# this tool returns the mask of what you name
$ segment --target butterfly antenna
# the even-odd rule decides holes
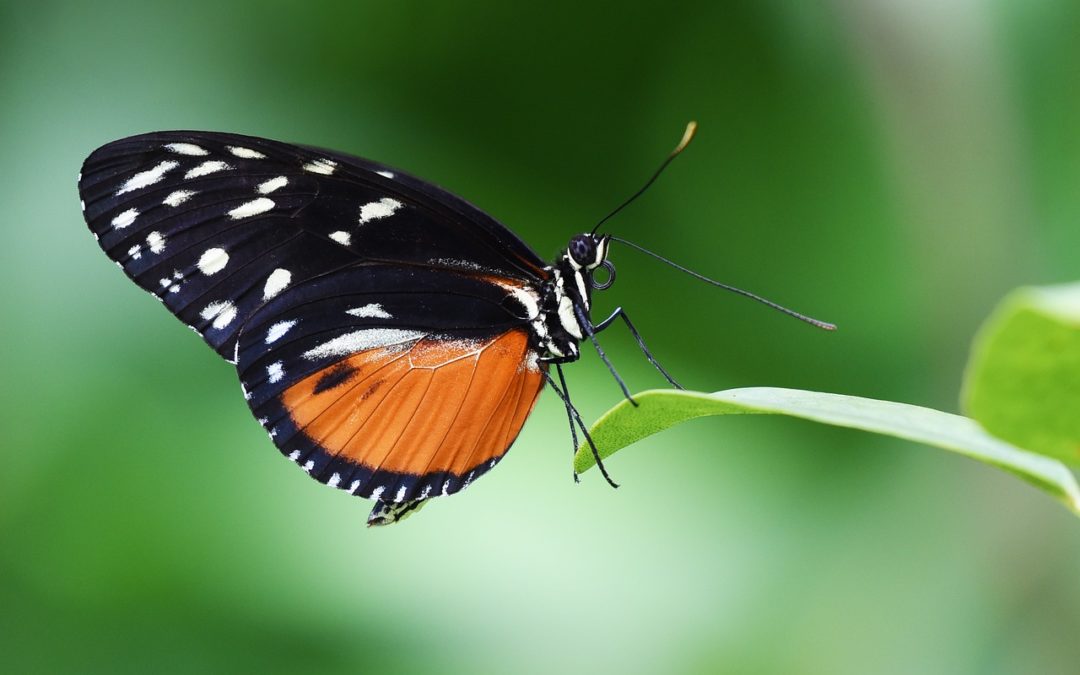
[[[597,223],[592,230],[590,234],[595,234],[599,227],[605,222],[614,216],[644,193],[656,180],[671,162],[676,157],[686,148],[696,133],[697,125],[696,121],[690,121],[687,125],[682,138],[679,143],[642,187],[629,198],[622,203]]]
[[[747,291],[711,279],[678,264],[632,242],[612,236],[611,240],[628,246],[655,258],[664,263],[696,278],[710,284],[757,301],[783,313],[822,329],[830,331],[837,330],[834,324],[815,319],[790,309]]]

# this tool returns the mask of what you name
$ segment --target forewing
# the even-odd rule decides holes
[[[543,263],[525,244],[489,216],[441,189],[385,166],[345,155],[239,135],[198,132],[162,132],[127,138],[99,148],[85,162],[79,183],[85,218],[103,250],[142,288],[152,293],[223,356],[232,360],[238,331],[260,306],[286,289],[360,261],[383,261],[456,270],[530,283],[544,277]]]
[[[280,450],[316,479],[359,496],[396,502],[451,494],[462,489],[497,463],[517,436],[542,387],[544,379],[522,313],[521,294],[529,291],[508,282],[426,268],[365,265],[328,275],[291,289],[259,310],[240,334],[238,369],[250,407]]]

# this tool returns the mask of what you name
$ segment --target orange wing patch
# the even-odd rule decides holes
[[[328,454],[371,469],[418,475],[445,471],[461,477],[482,464],[503,455],[515,439],[536,400],[544,382],[542,372],[529,361],[528,337],[524,330],[512,330],[498,336],[479,340],[442,340],[426,337],[409,344],[368,350],[349,357],[294,384],[280,398],[296,426]]]

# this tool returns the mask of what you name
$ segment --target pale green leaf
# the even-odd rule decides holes
[[[1080,463],[1080,283],[1061,286],[1018,289],[1005,299],[979,332],[966,373],[963,400],[965,412],[996,436],[1023,447],[1071,463]]]
[[[844,395],[776,388],[745,388],[717,392],[712,394],[675,390],[653,390],[636,394],[637,408],[624,400],[602,416],[590,431],[602,458],[643,438],[693,418],[715,415],[748,414],[779,414],[906,439],[962,454],[1012,473],[1046,491],[1080,516],[1080,490],[1072,473],[1058,461],[1018,448],[990,435],[969,418],[917,406]],[[590,448],[584,444],[574,457],[575,471],[584,472],[595,464]]]

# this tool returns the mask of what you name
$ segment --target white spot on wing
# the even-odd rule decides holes
[[[210,160],[202,163],[187,172],[184,177],[186,179],[192,179],[212,174],[219,171],[231,169],[232,167],[223,161],[215,160]]]
[[[350,494],[355,494],[356,490],[360,487],[361,481],[357,479],[352,482],[348,490]]]
[[[85,212],[86,207],[85,204],[84,200],[80,200],[80,204],[81,210]]]
[[[137,173],[125,182],[116,193],[118,195],[155,184],[161,180],[167,172],[177,167],[179,162],[168,160],[160,163],[151,169]]]
[[[289,459],[294,462],[295,462],[299,459],[300,455],[300,450],[294,450],[288,455],[288,459]]]
[[[384,310],[380,303],[370,303],[363,306],[347,310],[347,314],[360,318],[392,318],[391,314]]]
[[[225,328],[235,319],[237,312],[235,305],[228,301],[215,301],[206,306],[199,314],[203,319],[208,321],[212,319],[212,327],[219,330]]]
[[[385,486],[378,486],[372,491],[370,499],[374,500],[378,500],[381,496],[385,489]]]
[[[169,293],[178,293],[185,276],[180,272],[174,270],[173,275],[174,280],[168,288]],[[161,279],[162,283],[167,280]]]
[[[229,211],[228,214],[232,219],[239,219],[264,213],[274,208],[275,202],[267,197],[261,197],[245,203]]]
[[[391,171],[379,170],[381,171],[376,171],[376,173],[386,178],[391,179],[395,176],[394,175]]]
[[[393,213],[404,205],[401,202],[391,198],[382,198],[380,200],[366,204],[361,207],[359,223],[362,225],[375,220],[385,218],[395,214]]]
[[[166,149],[177,154],[193,156],[204,156],[209,154],[207,150],[197,145],[190,143],[184,143],[179,142],[175,143],[169,143],[164,146]]]
[[[339,486],[341,479],[340,473],[335,472],[332,475],[327,484],[331,487],[335,488]]]
[[[183,203],[196,194],[194,191],[184,190],[178,190],[171,193],[163,200],[163,204],[167,205],[171,207],[176,207]]]
[[[229,256],[223,248],[210,248],[203,253],[197,263],[199,270],[206,275],[212,275],[220,271],[225,268],[229,260]]]
[[[320,158],[303,165],[303,169],[310,172],[326,175],[329,175],[333,173],[336,167],[337,163],[331,160]]]
[[[141,258],[141,250],[139,245],[135,245],[128,250],[128,254],[132,259],[137,260]]]
[[[402,344],[413,341],[425,336],[426,332],[412,330],[385,328],[373,328],[354,331],[332,339],[305,352],[303,356],[309,360],[313,360],[325,357],[350,355],[364,350]]]
[[[173,279],[165,278],[160,279],[159,283],[171,293],[177,293],[180,289],[180,285],[184,279],[183,274],[178,271],[173,271]]]
[[[297,321],[295,320],[288,320],[275,323],[268,330],[265,340],[265,344],[270,344],[278,340],[296,325]]]
[[[314,467],[314,460],[308,460],[302,467],[304,471],[310,474]]]
[[[265,155],[260,152],[245,147],[235,146],[226,146],[230,153],[237,157],[245,159],[264,159]]]
[[[151,252],[155,254],[159,254],[163,252],[165,248],[165,238],[160,232],[155,231],[147,235],[146,242]]]
[[[257,191],[261,194],[269,194],[287,185],[288,179],[284,176],[278,176],[259,184]]]
[[[284,376],[283,364],[280,360],[267,366],[267,375],[270,383],[275,383],[281,380]]]
[[[395,502],[400,502],[404,501],[404,499],[406,492],[406,486],[402,485],[399,489],[394,499]]]
[[[291,281],[291,272],[283,268],[276,268],[269,276],[264,286],[263,299],[268,300],[275,296],[288,286]]]
[[[124,211],[113,218],[111,222],[112,226],[118,229],[122,229],[131,225],[139,214],[138,210],[134,208],[131,208]]]
[[[351,237],[350,233],[343,231],[335,231],[328,236],[333,240],[345,246],[349,246],[351,241]]]

